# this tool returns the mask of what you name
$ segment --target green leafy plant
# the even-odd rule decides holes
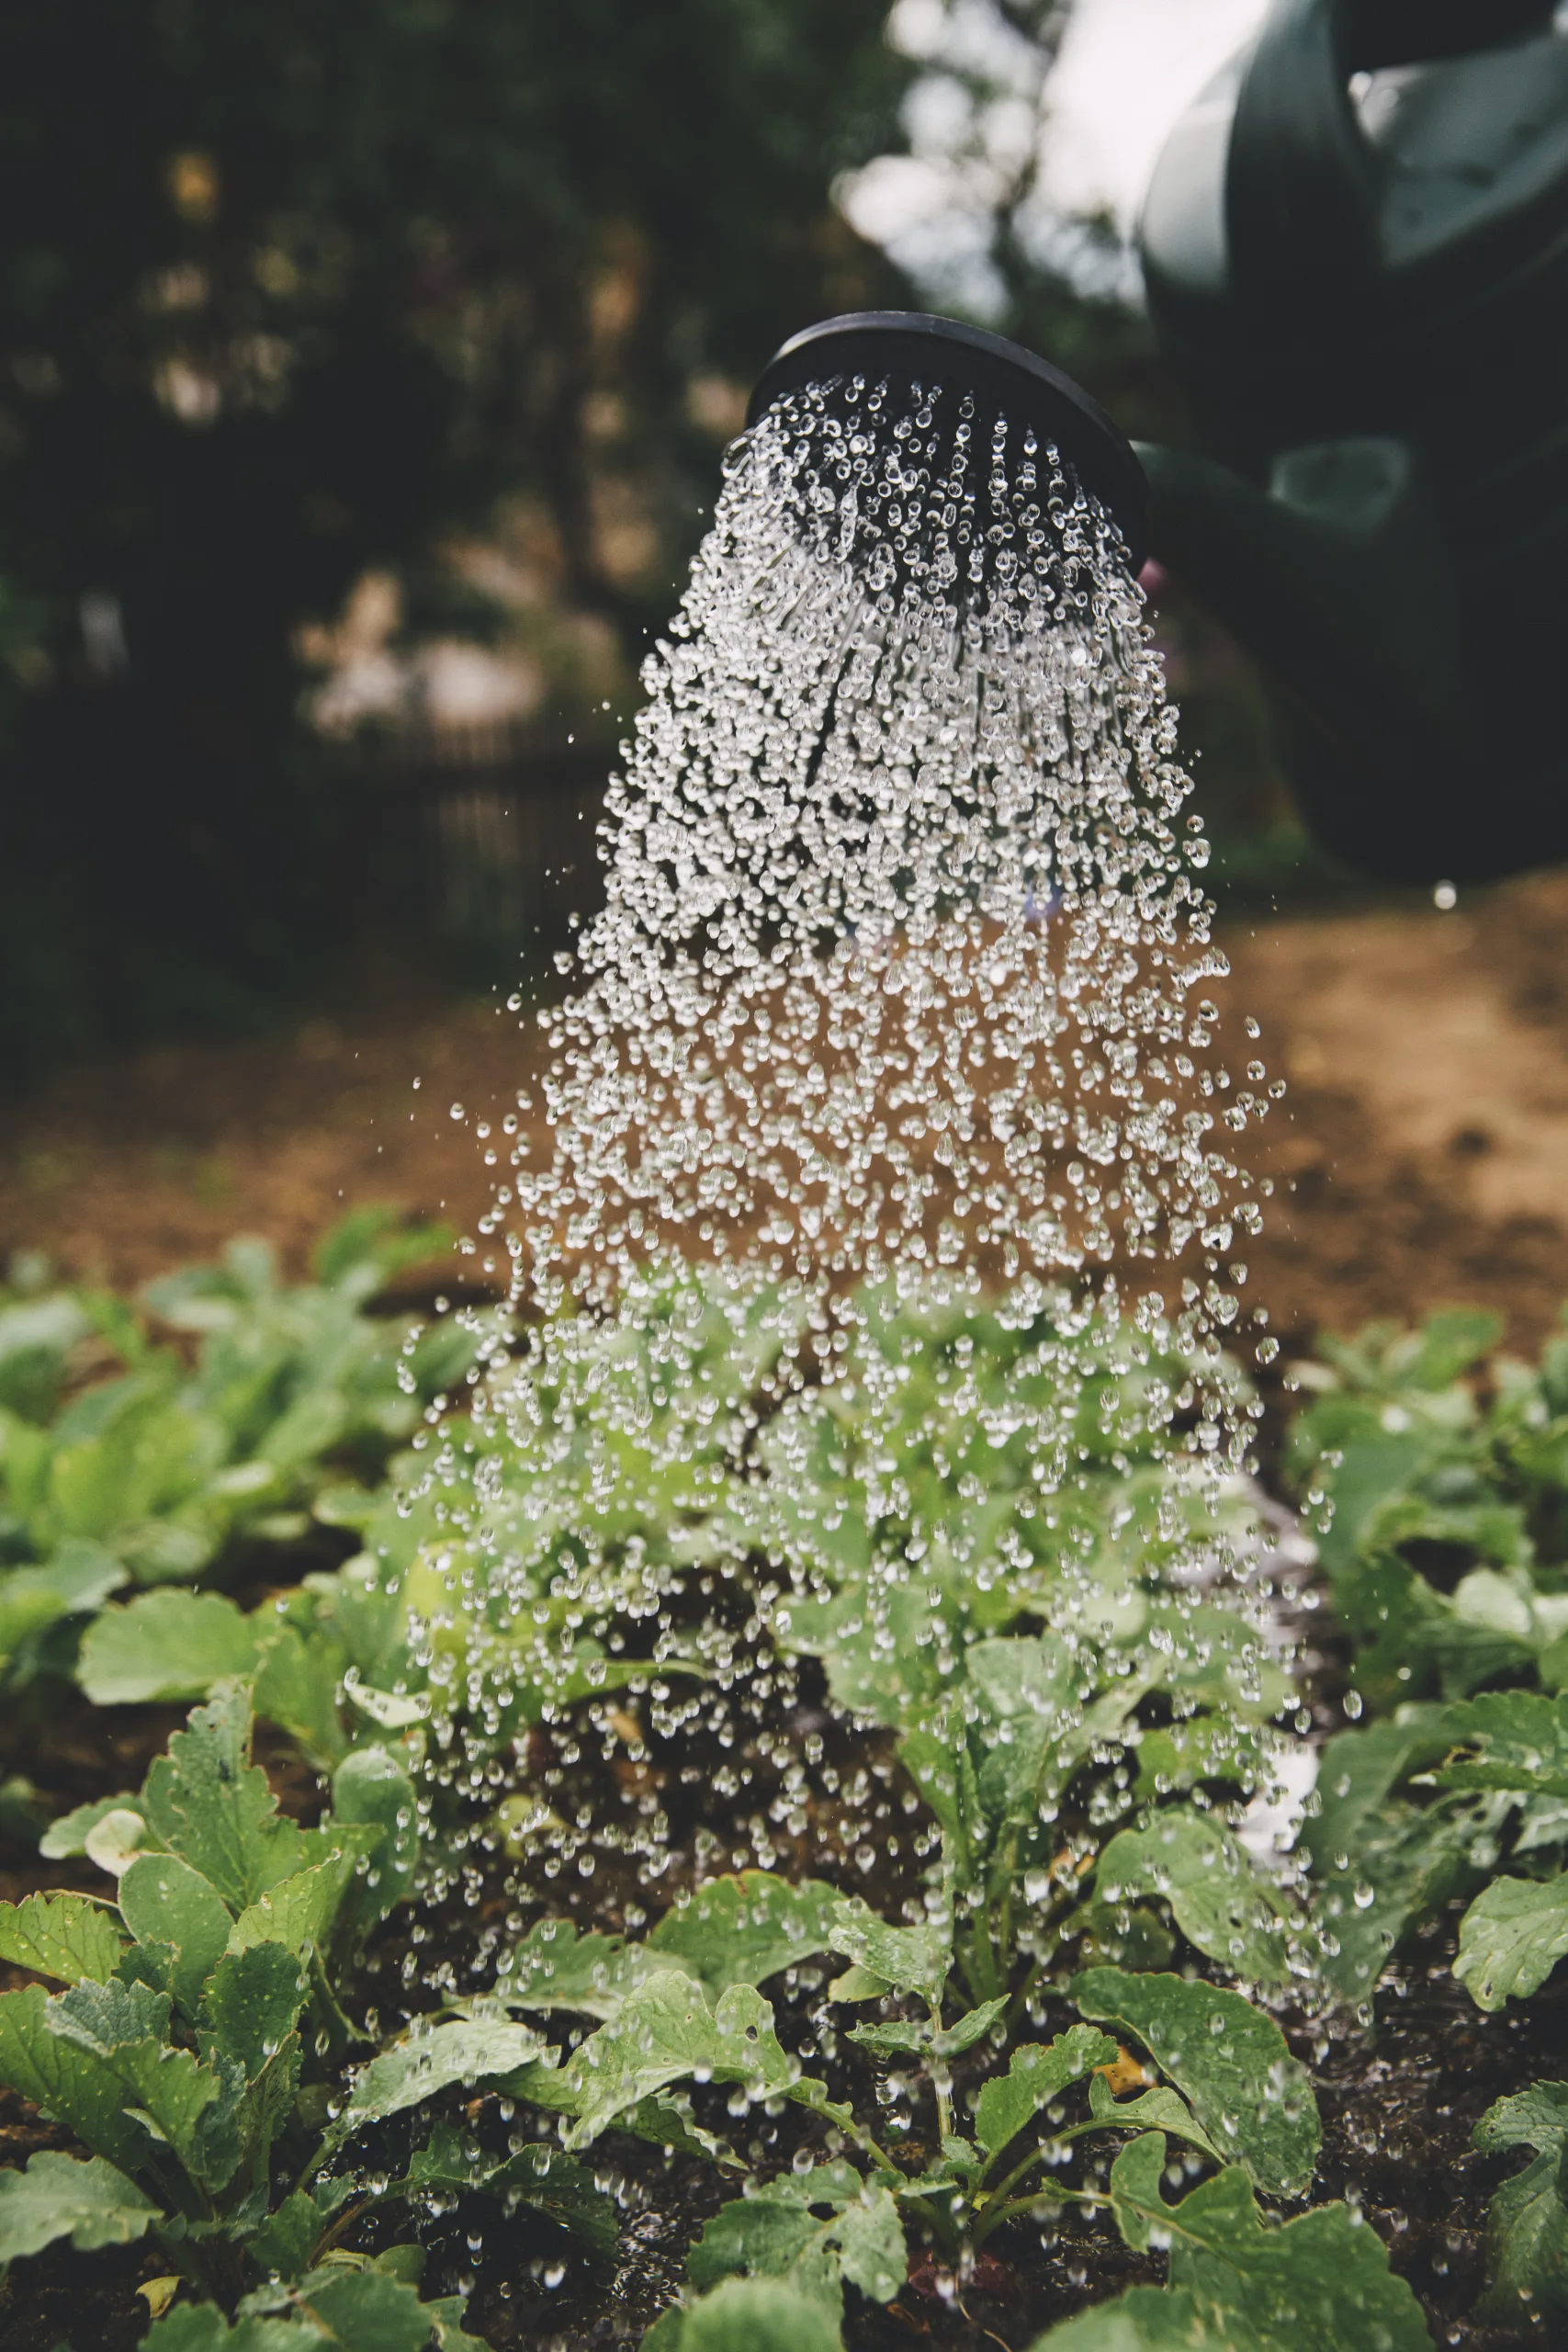
[[[225,1554],[241,1541],[286,1545],[308,1532],[312,1506],[349,1472],[377,1478],[434,1396],[461,1383],[475,1351],[471,1335],[451,1323],[426,1328],[365,1311],[398,1272],[451,1245],[445,1227],[405,1227],[391,1210],[367,1209],[344,1218],[317,1249],[314,1283],[286,1287],[264,1242],[234,1241],[220,1266],[193,1268],[148,1285],[141,1314],[121,1301],[85,1292],[53,1293],[0,1306],[0,1669],[14,1683],[72,1655],[59,1641],[127,1587],[178,1585],[221,1573]],[[197,1697],[216,1675],[245,1669],[232,1642],[203,1681],[169,1675],[152,1696]],[[153,1339],[154,1327],[186,1340]],[[101,1679],[113,1689],[112,1661]]]
[[[1538,1367],[1489,1357],[1502,1327],[1495,1315],[1458,1308],[1436,1315],[1416,1333],[1372,1325],[1354,1341],[1322,1340],[1323,1362],[1298,1370],[1314,1400],[1296,1416],[1288,1438],[1286,1466],[1313,1512],[1325,1519],[1317,1541],[1335,1610],[1356,1642],[1358,1690],[1376,1710],[1428,1697],[1461,1698],[1502,1677],[1523,1678],[1551,1691],[1568,1685],[1568,1335],[1548,1342]]]
[[[889,1927],[857,1900],[757,1872],[712,1883],[669,1913],[641,1946],[545,1922],[509,1952],[496,1997],[509,2011],[580,2011],[602,2020],[564,2063],[538,2060],[505,2086],[565,2118],[568,2145],[585,2147],[611,2128],[736,2161],[694,2122],[686,2085],[732,2084],[731,2109],[771,2100],[799,2105],[837,2134],[842,2152],[751,2184],[707,2223],[688,2261],[693,2297],[658,2324],[658,2350],[705,2344],[757,2311],[784,2343],[837,2342],[846,2285],[886,2303],[903,2288],[911,2237],[958,2264],[1007,2222],[1074,2205],[1111,2211],[1127,2243],[1145,2251],[1156,2233],[1174,2248],[1170,2290],[1139,2294],[1051,2342],[1337,2346],[1355,2315],[1385,2326],[1390,2346],[1428,2344],[1411,2290],[1389,2273],[1381,2245],[1338,2205],[1280,2224],[1268,2220],[1256,2195],[1299,2197],[1310,2184],[1318,2148],[1318,2120],[1306,2078],[1273,2021],[1235,1993],[1169,1974],[1090,1969],[1070,1989],[1082,2020],[1047,2041],[1010,2039],[999,2001],[950,2018],[953,1951],[942,1926]],[[932,2133],[917,2147],[892,2146],[785,2050],[758,1981],[823,1950],[851,1962],[828,1990],[829,2009],[879,1997],[884,2017],[845,2035],[877,2063],[914,2063],[927,2073],[937,2109]],[[1104,2188],[1070,2186],[1055,2176],[1076,2142],[1135,2132]],[[1217,2172],[1173,2209],[1164,2199],[1168,2133]],[[1144,2046],[1156,2086],[1119,2099],[1110,2085],[1130,2064],[1105,2022]],[[952,2096],[951,2064],[986,2045],[989,2062],[960,2113]],[[1063,2103],[1076,2088],[1084,2110],[1068,2121]]]

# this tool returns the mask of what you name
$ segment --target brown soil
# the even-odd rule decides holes
[[[1554,1322],[1568,1276],[1568,873],[1501,887],[1449,913],[1413,905],[1232,924],[1224,936],[1235,967],[1227,1010],[1232,1054],[1243,1059],[1242,1014],[1261,1020],[1261,1053],[1290,1091],[1251,1148],[1253,1161],[1279,1188],[1270,1228],[1251,1253],[1250,1291],[1287,1338],[1460,1301],[1495,1306],[1507,1316],[1511,1346],[1532,1348]],[[0,1252],[41,1248],[68,1271],[130,1283],[216,1248],[240,1229],[270,1234],[294,1268],[341,1208],[373,1197],[471,1226],[488,1200],[476,1122],[502,1114],[537,1062],[537,1046],[497,1000],[309,1024],[287,1042],[165,1048],[116,1067],[80,1069],[0,1117]]]

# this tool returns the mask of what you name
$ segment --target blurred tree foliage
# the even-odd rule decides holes
[[[170,1027],[242,1020],[302,986],[355,915],[355,872],[368,861],[300,723],[299,625],[331,616],[369,563],[418,574],[456,530],[480,526],[506,493],[537,499],[554,529],[563,594],[635,644],[688,552],[722,435],[703,388],[749,377],[780,337],[812,316],[897,294],[889,268],[838,220],[829,196],[836,174],[890,143],[909,70],[883,42],[884,0],[9,0],[0,27],[0,1051],[12,1072]],[[607,564],[597,514],[605,481],[631,482],[654,529],[640,578]]]

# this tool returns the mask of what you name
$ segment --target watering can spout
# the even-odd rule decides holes
[[[1461,605],[1451,563],[1404,442],[1366,435],[1293,449],[1276,458],[1267,492],[1214,460],[1193,453],[1135,444],[1150,487],[1150,543],[1156,559],[1199,594],[1261,667],[1275,691],[1287,734],[1291,771],[1310,825],[1325,844],[1355,864],[1419,879],[1450,867],[1476,871],[1474,781],[1480,752],[1464,683]],[[1407,820],[1413,804],[1423,811],[1415,839]]]

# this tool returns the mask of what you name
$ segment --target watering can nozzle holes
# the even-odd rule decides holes
[[[905,311],[866,311],[841,315],[808,327],[786,341],[763,370],[750,396],[747,423],[754,425],[777,399],[810,385],[862,375],[870,384],[885,380],[974,398],[977,416],[1004,416],[1014,430],[1032,428],[1041,446],[1054,445],[1064,465],[1111,515],[1121,534],[1134,577],[1147,556],[1147,490],[1141,467],[1127,439],[1096,401],[1067,376],[1034,354],[988,331],[938,316]]]

